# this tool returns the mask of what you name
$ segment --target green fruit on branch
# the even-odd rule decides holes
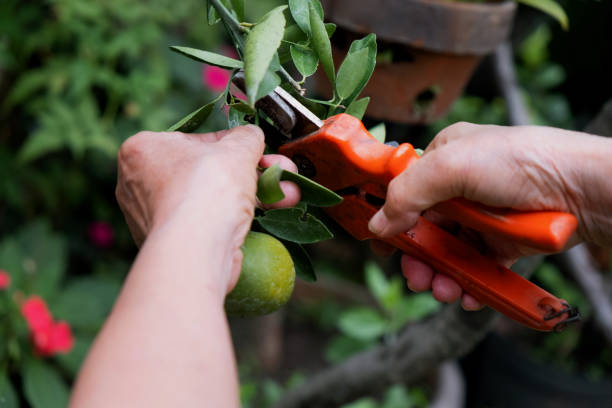
[[[225,300],[225,310],[229,316],[251,317],[267,314],[277,310],[289,300],[293,290],[295,279],[295,270],[293,261],[288,251],[280,241],[268,234],[250,231],[248,234],[242,247],[243,259],[240,277],[234,289],[227,296]]]

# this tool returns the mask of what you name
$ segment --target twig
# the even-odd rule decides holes
[[[529,116],[517,82],[512,54],[512,50],[510,42],[503,42],[496,50],[494,54],[494,65],[498,86],[502,95],[505,100],[508,111],[509,119],[511,125],[525,125],[529,124]]]
[[[460,408],[464,407],[465,401],[465,381],[461,370],[458,363],[454,360],[449,360],[440,365],[438,369],[438,374],[436,390],[433,398],[428,408]]]
[[[292,76],[284,69],[286,68],[281,67],[279,72],[296,91],[300,96],[304,96],[306,91],[298,82],[294,80]]]
[[[566,264],[592,306],[594,315],[595,322],[604,335],[610,345],[612,345],[612,303],[605,289],[604,282],[600,273],[594,266],[586,246],[582,244],[571,249],[560,255],[560,257]]]

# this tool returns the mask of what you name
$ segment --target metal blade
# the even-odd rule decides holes
[[[256,102],[255,107],[262,110],[274,123],[277,129],[286,137],[290,139],[296,138],[313,132],[319,129],[324,123],[317,116],[281,87],[276,87],[274,91]],[[244,72],[238,72],[233,79],[233,83],[240,91],[245,92]]]

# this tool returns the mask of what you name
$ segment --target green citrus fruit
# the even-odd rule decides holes
[[[236,286],[227,296],[225,300],[225,309],[228,315],[246,317],[268,314],[282,307],[289,299],[293,290],[295,279],[295,271],[292,259],[288,251],[280,241],[270,235],[251,231],[248,234],[242,247],[243,257],[240,277]]]

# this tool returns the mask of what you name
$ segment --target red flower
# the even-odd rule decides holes
[[[9,287],[11,283],[11,279],[10,276],[7,271],[3,270],[0,269],[0,290],[3,290]]]
[[[227,84],[230,79],[230,72],[219,67],[207,65],[203,67],[202,74],[202,80],[205,85],[211,90],[215,92],[220,92],[226,89]]]
[[[21,305],[21,311],[30,330],[35,350],[39,354],[43,356],[48,356],[60,353],[65,353],[70,351],[74,344],[74,338],[68,324],[62,321],[54,322],[51,314],[44,300],[37,296],[32,296]]]
[[[74,339],[70,327],[66,322],[61,321],[52,324],[44,329],[33,332],[32,337],[35,349],[37,353],[43,356],[48,356],[60,353],[66,353],[70,351],[74,344]]]
[[[100,248],[107,248],[111,247],[114,241],[114,232],[113,228],[110,224],[105,222],[98,221],[90,224],[88,231],[88,235],[90,239],[94,245]]]
[[[52,325],[53,321],[51,314],[44,300],[38,296],[32,296],[25,301],[21,306],[21,312],[30,330],[35,333],[36,332],[45,330]]]

